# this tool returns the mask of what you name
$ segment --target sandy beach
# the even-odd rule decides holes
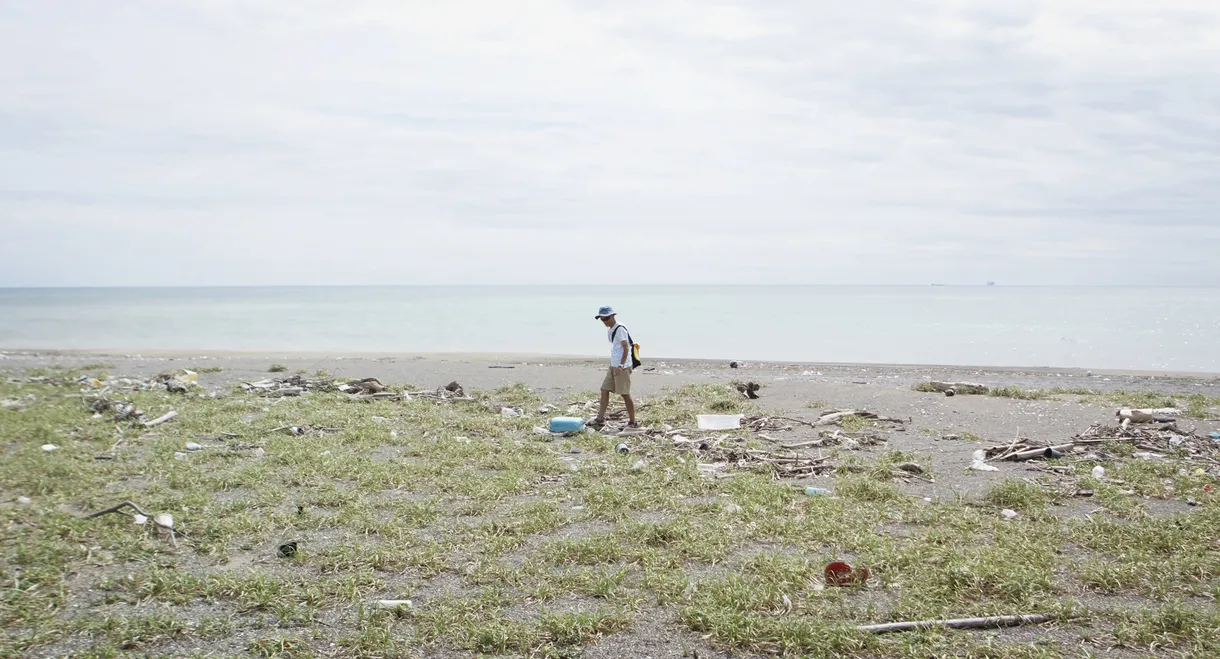
[[[1008,543],[1000,507],[1040,535],[1053,525],[1090,525],[1099,513],[1120,523],[1170,524],[1214,514],[1214,500],[1197,488],[1217,477],[1202,469],[1163,492],[1138,489],[1170,471],[1144,472],[1128,458],[1075,456],[1061,468],[1042,460],[996,463],[994,472],[968,469],[977,450],[1012,445],[1061,446],[1093,426],[1113,426],[1118,406],[1146,400],[1183,401],[1178,427],[1195,442],[1220,429],[1219,380],[1211,376],[1042,369],[875,365],[750,363],[650,360],[634,375],[634,392],[651,432],[620,437],[621,418],[602,434],[543,442],[529,429],[566,410],[586,417],[605,368],[601,358],[495,355],[131,354],[7,350],[0,365],[10,380],[5,452],[12,470],[1,508],[18,530],[18,544],[35,542],[35,521],[10,501],[33,491],[34,506],[51,505],[86,538],[95,532],[80,516],[126,497],[149,507],[176,507],[186,529],[211,539],[187,551],[145,537],[139,546],[173,565],[181,579],[214,579],[223,574],[264,574],[306,579],[354,574],[335,558],[384,546],[432,547],[446,557],[433,568],[369,558],[377,583],[359,591],[362,599],[408,591],[421,611],[383,624],[403,637],[402,656],[527,655],[609,657],[804,655],[816,656],[955,656],[980,636],[926,637],[910,649],[864,641],[824,655],[810,652],[819,641],[785,637],[808,619],[750,608],[735,613],[782,626],[770,632],[737,632],[716,601],[690,597],[691,588],[727,588],[726,576],[764,560],[803,561],[801,570],[819,570],[827,555],[870,560],[883,578],[864,596],[881,604],[877,614],[844,608],[845,622],[886,622],[912,615],[990,614],[1051,599],[1076,602],[1096,612],[1102,641],[1087,641],[1095,656],[1148,656],[1149,649],[1127,640],[1123,619],[1164,605],[1141,581],[1106,591],[1088,571],[1108,553],[1089,553],[1080,578],[1067,576],[1014,599],[982,585],[924,609],[909,603],[915,588],[884,558],[900,544],[918,556],[931,552],[938,524],[916,509],[941,506],[987,529],[961,538],[964,543]],[[198,372],[198,386],[184,398],[145,389],[132,394],[149,415],[177,409],[179,418],[111,451],[103,463],[92,457],[114,441],[102,422],[87,440],[55,439],[80,455],[81,485],[62,488],[26,477],[68,457],[67,452],[40,454],[35,444],[12,435],[41,427],[33,417],[18,417],[26,399],[53,401],[45,386],[75,388],[45,375],[88,373],[140,382],[186,369]],[[796,455],[835,467],[777,479],[694,475],[693,466],[724,469],[714,458],[687,453],[663,431],[701,414],[740,406],[752,418],[788,420],[723,440],[757,452],[805,445]],[[528,590],[560,578],[546,565],[603,569],[623,569],[625,592],[591,599],[579,588],[551,603],[578,616],[616,610],[561,654],[546,655],[557,637]],[[326,382],[376,378],[396,391],[434,390],[455,381],[477,401],[472,409],[420,400],[351,404],[326,393],[269,400],[241,384],[294,375]],[[469,628],[424,633],[431,615],[447,616],[452,597],[486,597],[504,586],[506,598],[493,609],[528,627],[526,645],[479,640]],[[706,556],[677,536],[656,555],[559,558],[648,533],[677,533],[675,523],[688,530],[722,528],[728,544]],[[1028,649],[1036,636],[1055,654],[1038,655],[1015,650],[998,656],[1066,656],[1093,631],[1068,625],[1071,615],[1060,610],[1056,629],[989,632],[988,641]],[[109,580],[135,569],[109,549],[104,565],[65,559],[73,597],[99,607]],[[363,506],[398,511],[426,500],[431,520],[405,537],[340,520]],[[86,648],[71,621],[56,618],[59,634],[24,649],[28,657]],[[241,632],[222,654],[263,647],[253,619],[235,613],[225,596],[220,605]],[[290,535],[309,549],[295,567],[259,567],[274,544]],[[647,584],[659,561],[686,580],[686,605],[667,605],[667,588]],[[914,390],[930,380],[983,383],[999,395],[944,395]],[[865,411],[893,421],[815,427],[823,413],[833,409]],[[352,625],[356,602],[341,599],[314,607],[326,625]],[[1214,607],[1215,573],[1184,592],[1186,604]],[[813,536],[758,530],[793,515],[810,521]],[[270,433],[289,426],[334,427],[306,444]],[[498,536],[541,510],[550,521],[514,540]],[[208,510],[240,513],[244,532],[200,518]],[[242,465],[255,445],[279,468],[267,474]],[[838,515],[852,516],[862,535],[830,540]],[[299,500],[319,508],[332,512],[307,524],[290,512]],[[185,635],[145,646],[174,655],[196,642]],[[1098,461],[1127,480],[1088,481],[1088,468]],[[68,424],[88,422],[70,402],[50,403]],[[808,486],[843,494],[823,501],[791,495]],[[738,382],[760,383],[759,400],[747,401],[732,388]],[[297,622],[285,628],[338,639],[333,629]],[[312,641],[300,643],[323,656],[355,656]],[[268,511],[288,532],[256,522],[258,510]],[[494,410],[515,404],[524,416],[506,421]],[[1202,545],[1183,554],[1216,560],[1215,550]],[[1046,535],[1045,552],[1062,552],[1062,538]],[[115,521],[98,547],[127,532]],[[670,474],[689,469],[691,481],[669,486]],[[180,453],[187,440],[205,445],[199,456]],[[810,597],[811,608],[823,596],[797,589],[784,598]],[[1180,647],[1210,649],[1212,640],[1193,638]],[[628,441],[633,454],[622,459],[610,448]],[[1211,463],[1182,458],[1182,473]],[[516,474],[488,493],[505,468]],[[652,603],[621,601],[627,591]],[[889,473],[900,462],[920,471]],[[1017,576],[1044,559],[1011,568]],[[349,466],[323,467],[318,461],[340,460]],[[201,610],[182,609],[197,625]],[[45,427],[43,438],[68,432]],[[653,468],[659,481],[640,481]],[[694,552],[672,563],[672,552]],[[1004,579],[1004,570],[979,579]]]

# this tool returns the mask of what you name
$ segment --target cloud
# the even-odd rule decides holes
[[[0,233],[0,285],[312,283],[602,283],[612,273],[619,283],[922,283],[1219,284],[1220,130],[1220,9],[1196,0],[971,3],[954,0],[872,0],[835,6],[791,0],[462,2],[209,0],[0,3]],[[176,262],[150,281],[150,254]]]

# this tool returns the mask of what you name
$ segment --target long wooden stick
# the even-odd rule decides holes
[[[169,421],[177,417],[178,413],[175,411],[170,411],[164,415],[153,420],[144,423],[145,427],[151,428]]]
[[[1041,624],[1052,620],[1052,616],[1044,615],[1016,615],[1005,616],[943,620],[935,620],[912,622],[903,622],[883,624],[858,626],[856,630],[878,634],[936,628],[963,629],[980,629],[1017,626],[1035,624]]]

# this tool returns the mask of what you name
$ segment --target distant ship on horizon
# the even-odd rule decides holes
[[[987,284],[988,287],[993,287],[996,285],[994,281],[988,281]]]

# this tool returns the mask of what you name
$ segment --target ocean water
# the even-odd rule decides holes
[[[357,287],[0,289],[0,348],[159,350],[217,350],[342,353],[480,352],[599,355],[606,350],[604,328],[592,318],[599,305],[613,304],[641,347],[644,358],[693,358],[784,361],[1063,367],[1220,372],[1220,288],[870,287],[658,286],[640,287]]]

